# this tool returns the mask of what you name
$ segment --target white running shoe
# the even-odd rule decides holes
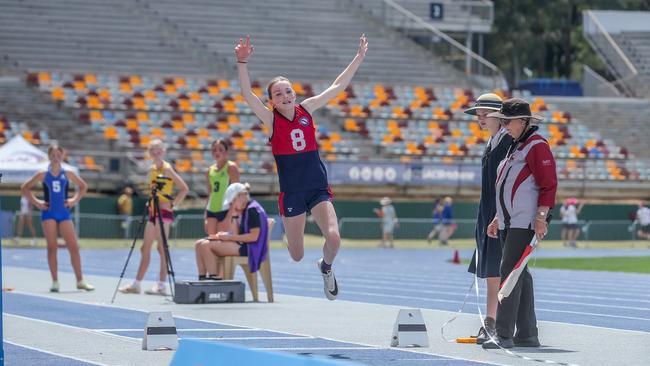
[[[156,284],[149,290],[145,290],[145,294],[150,295],[156,295],[167,296],[166,288],[164,287],[162,287],[157,284]]]
[[[338,293],[338,285],[334,273],[330,270],[325,273],[321,272],[321,265],[323,260],[322,258],[317,261],[318,272],[322,274],[323,279],[324,283],[324,292],[328,300],[336,300]]]

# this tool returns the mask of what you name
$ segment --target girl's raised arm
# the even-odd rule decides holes
[[[318,109],[326,105],[328,101],[337,96],[340,92],[345,90],[365,57],[368,47],[368,43],[364,33],[362,34],[359,41],[359,45],[357,53],[355,57],[342,73],[337,77],[333,84],[320,94],[307,99],[300,104],[311,114]]]
[[[239,43],[235,48],[235,53],[237,61],[237,65],[241,91],[242,95],[253,112],[261,121],[271,129],[272,127],[273,114],[259,98],[252,91],[250,79],[247,67],[247,63],[255,48],[251,44],[250,39],[250,35],[247,35],[245,40],[241,39],[240,38]]]

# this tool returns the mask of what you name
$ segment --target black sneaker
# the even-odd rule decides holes
[[[513,337],[514,345],[517,347],[540,347],[540,343],[538,337],[536,336],[533,336],[529,337]]]
[[[494,341],[492,340],[486,341],[486,342],[482,344],[482,348],[485,349],[498,349],[502,348],[505,349],[509,349],[514,347],[514,343],[512,338],[506,338],[499,336],[495,336]]]
[[[484,327],[481,327],[478,332],[476,338],[476,342],[479,346],[486,342],[490,340],[490,336],[493,338],[497,337],[496,336],[496,331],[493,329],[488,328]]]

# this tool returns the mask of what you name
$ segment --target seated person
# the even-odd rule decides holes
[[[268,250],[267,242],[268,228],[268,218],[262,206],[256,201],[251,199],[249,195],[249,187],[241,183],[232,183],[226,190],[222,209],[227,210],[225,218],[229,224],[229,232],[220,232],[197,241],[195,246],[199,280],[224,278],[223,268],[217,270],[218,257],[233,256],[248,256],[249,267],[251,272],[256,272],[261,264],[266,258]]]

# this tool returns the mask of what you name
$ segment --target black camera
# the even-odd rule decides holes
[[[155,189],[160,190],[162,190],[166,184],[170,181],[171,181],[171,178],[161,175],[159,175],[155,177],[155,179],[151,183],[155,185]]]

